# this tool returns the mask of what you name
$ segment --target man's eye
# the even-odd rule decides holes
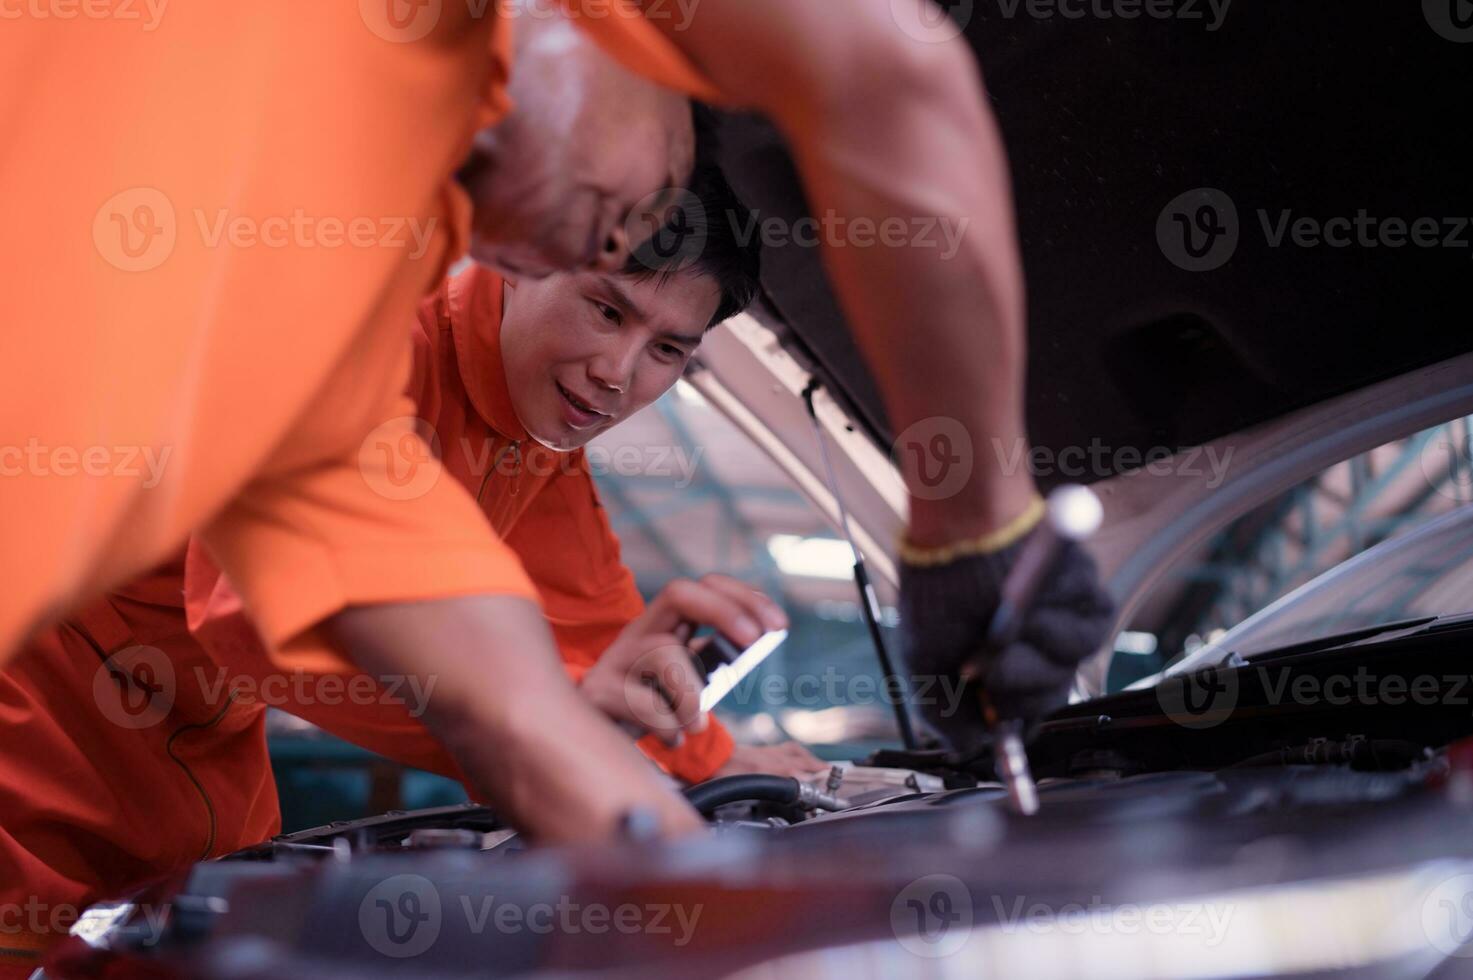
[[[673,360],[685,357],[685,351],[678,347],[668,344],[659,344],[655,347],[662,357]]]
[[[595,306],[604,319],[616,324],[620,323],[622,319],[620,312],[614,307],[598,301],[594,301]]]

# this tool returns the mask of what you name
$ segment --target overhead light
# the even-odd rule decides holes
[[[1148,656],[1155,653],[1158,647],[1158,637],[1152,633],[1140,631],[1123,631],[1117,635],[1115,642],[1115,652],[1133,655]]]
[[[807,537],[798,535],[778,534],[768,538],[767,549],[781,572],[788,575],[848,581],[853,576],[854,557],[849,545],[841,539],[826,537]]]

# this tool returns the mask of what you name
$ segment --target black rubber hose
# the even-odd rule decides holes
[[[732,803],[754,801],[794,804],[799,801],[801,787],[797,779],[765,774],[742,774],[714,779],[686,788],[684,794],[687,800],[704,815],[708,816],[718,807]]]

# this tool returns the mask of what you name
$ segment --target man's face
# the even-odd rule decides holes
[[[689,100],[624,71],[568,22],[534,22],[519,52],[508,90],[515,107],[499,125],[479,132],[462,180],[474,203],[472,257],[511,276],[539,276],[562,270],[622,268],[629,250],[640,243],[627,240],[631,230],[649,226],[636,211],[657,209],[664,202],[648,200],[660,190],[685,186],[695,155]]]
[[[508,280],[501,333],[501,347],[512,401],[521,422],[536,441],[560,450],[574,450],[658,398],[677,381],[720,303],[716,281],[689,268],[662,279],[659,275],[642,281],[623,275],[592,272],[558,273],[539,279]]]

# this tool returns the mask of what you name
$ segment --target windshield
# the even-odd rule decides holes
[[[1458,615],[1473,611],[1473,508],[1470,504],[1433,520],[1411,533],[1386,541],[1335,567],[1277,601],[1171,667],[1168,673],[1178,673],[1218,662],[1233,652],[1245,657],[1324,636],[1414,619]]]

